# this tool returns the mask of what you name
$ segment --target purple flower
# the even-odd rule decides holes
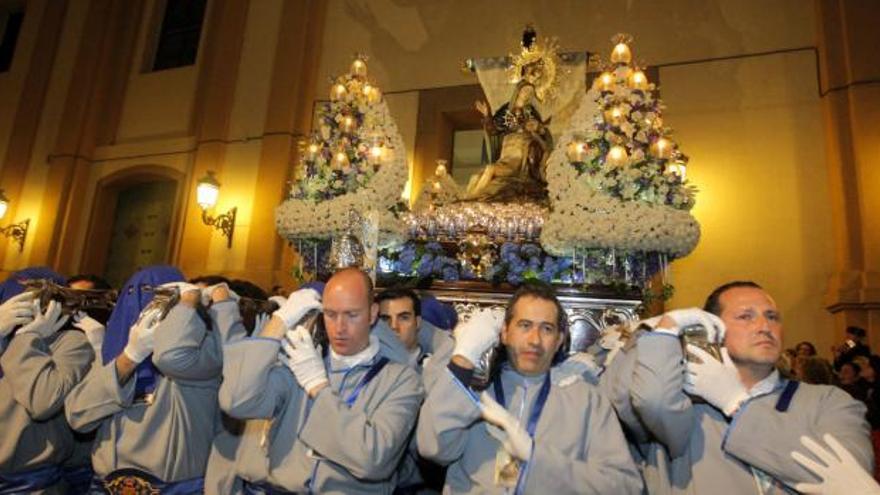
[[[442,272],[442,276],[444,281],[457,281],[459,278],[459,274],[455,267],[447,265],[443,268]]]
[[[422,256],[417,269],[417,272],[420,277],[426,277],[430,276],[433,270],[433,255],[429,254],[426,254]]]

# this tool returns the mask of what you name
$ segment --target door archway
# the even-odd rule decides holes
[[[89,229],[80,266],[83,273],[94,273],[104,277],[117,288],[133,273],[144,266],[172,262],[179,229],[179,218],[183,201],[185,173],[172,168],[155,165],[143,165],[122,170],[99,180],[89,222]]]

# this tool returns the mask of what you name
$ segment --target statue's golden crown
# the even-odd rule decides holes
[[[538,79],[534,84],[538,100],[552,99],[555,95],[558,68],[559,64],[558,45],[556,38],[546,38],[540,41],[536,39],[528,45],[523,45],[519,54],[510,54],[511,64],[508,69],[512,83],[518,83],[523,77],[525,69],[536,64],[540,65],[542,70]]]

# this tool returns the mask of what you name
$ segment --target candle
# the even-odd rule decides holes
[[[597,79],[597,84],[598,88],[602,91],[612,91],[614,84],[614,77],[611,73],[606,71],[601,74]]]
[[[611,54],[611,61],[615,63],[628,64],[631,62],[631,51],[627,44],[622,42],[618,42],[615,46]]]
[[[340,83],[338,83],[332,86],[331,93],[331,100],[335,101],[344,98],[346,93],[346,89],[344,85]]]
[[[658,158],[667,158],[671,149],[671,144],[669,140],[665,138],[661,137],[655,141],[651,147],[652,153]]]
[[[366,64],[362,59],[358,58],[353,61],[351,67],[350,71],[352,75],[362,77],[366,75]]]
[[[606,156],[606,163],[613,165],[621,165],[625,162],[628,157],[626,150],[623,146],[617,145],[613,145],[610,149]]]
[[[648,86],[648,81],[643,71],[637,70],[630,76],[629,80],[629,84],[631,88],[641,90],[646,90]]]
[[[569,161],[575,163],[584,161],[585,156],[587,149],[587,144],[579,140],[575,140],[568,144],[567,153]]]

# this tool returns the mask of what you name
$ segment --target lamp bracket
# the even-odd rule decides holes
[[[237,207],[232,207],[230,210],[223,214],[214,217],[208,214],[207,209],[202,209],[202,219],[205,224],[209,226],[213,226],[215,229],[220,230],[227,239],[227,248],[231,248],[237,211]]]
[[[0,234],[2,234],[13,239],[18,244],[19,252],[23,252],[23,248],[29,227],[30,219],[26,219],[20,222],[4,227],[0,227]]]

